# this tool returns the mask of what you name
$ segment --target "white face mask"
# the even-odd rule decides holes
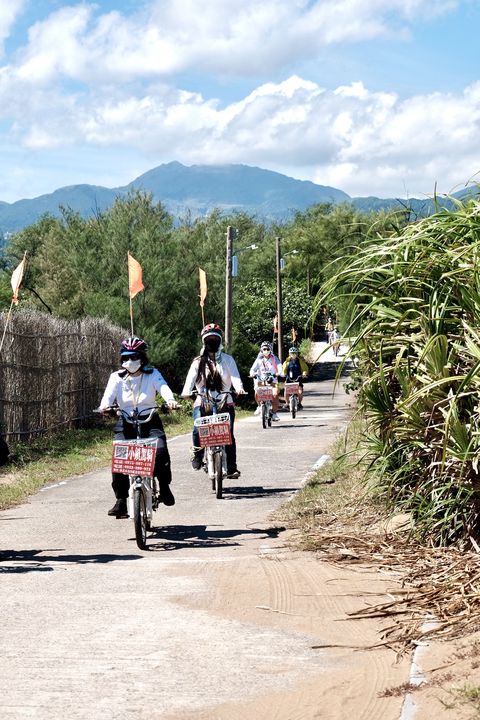
[[[122,363],[122,367],[126,369],[130,374],[132,374],[139,370],[141,366],[141,361],[139,360],[127,360],[123,362]]]

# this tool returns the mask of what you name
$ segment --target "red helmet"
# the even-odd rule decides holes
[[[120,355],[124,356],[132,354],[145,354],[148,348],[146,342],[142,339],[138,337],[134,336],[130,336],[122,341],[120,351]]]
[[[208,336],[219,336],[222,340],[223,332],[221,328],[218,324],[212,323],[208,323],[210,324],[205,325],[201,332],[201,336],[202,340]]]

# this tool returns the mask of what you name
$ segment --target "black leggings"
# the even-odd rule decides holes
[[[170,461],[166,437],[160,417],[155,414],[149,422],[140,425],[140,436],[142,439],[147,438],[158,438],[158,443],[155,461],[154,474],[159,480],[160,487],[170,484],[172,479]],[[129,490],[129,479],[128,475],[114,472],[112,475],[112,486],[116,499],[127,499]],[[134,426],[121,418],[114,427],[114,440],[128,440],[136,438],[136,431]]]

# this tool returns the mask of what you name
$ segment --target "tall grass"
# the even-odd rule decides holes
[[[359,390],[358,401],[368,420],[368,443],[372,465],[381,476],[379,489],[392,508],[410,512],[423,539],[437,545],[464,544],[480,536],[480,488],[479,465],[480,437],[480,202],[472,201],[451,211],[443,210],[406,228],[399,236],[370,239],[322,289],[318,301],[320,305],[341,298],[348,301],[350,319],[344,334],[356,337],[350,352],[356,357]]]

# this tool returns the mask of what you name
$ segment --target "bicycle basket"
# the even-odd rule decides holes
[[[112,463],[112,471],[124,474],[153,477],[154,473],[155,458],[158,441],[157,437],[152,439],[117,440],[113,441]]]
[[[299,390],[299,383],[297,382],[293,382],[289,383],[285,383],[285,397],[289,397],[290,395],[297,394],[298,396]]]
[[[198,428],[199,434],[199,443],[201,447],[224,445],[230,445],[232,441],[230,425],[230,415],[227,413],[209,416],[196,418],[193,424]]]
[[[273,389],[269,386],[262,386],[258,385],[256,389],[256,393],[258,402],[268,401],[273,399]]]

